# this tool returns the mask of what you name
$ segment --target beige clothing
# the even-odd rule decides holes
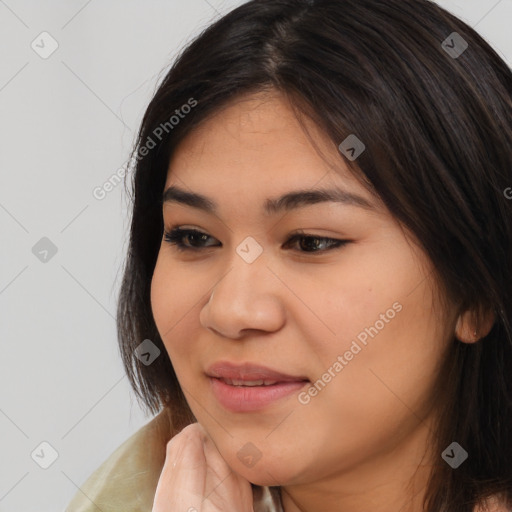
[[[164,409],[117,448],[90,476],[77,492],[64,512],[151,512],[157,485],[165,461],[166,445],[171,436],[168,412]],[[253,486],[254,512],[283,512],[278,490],[274,488]]]

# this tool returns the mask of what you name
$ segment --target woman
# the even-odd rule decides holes
[[[160,85],[144,116],[134,152],[133,211],[130,245],[118,310],[119,341],[127,374],[142,403],[157,417],[117,450],[81,489],[91,510],[213,511],[356,512],[366,510],[413,512],[509,511],[512,507],[512,202],[507,192],[512,185],[512,72],[491,47],[470,27],[429,0],[252,0],[217,21],[186,48]]]

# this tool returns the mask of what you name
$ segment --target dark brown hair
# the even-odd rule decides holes
[[[310,117],[336,147],[352,133],[365,143],[366,149],[354,163],[339,153],[349,167],[380,198],[400,223],[414,234],[435,268],[440,286],[462,310],[493,311],[497,318],[488,336],[474,344],[460,343],[454,338],[445,367],[439,370],[439,423],[430,448],[440,455],[425,495],[425,510],[436,512],[469,512],[481,499],[498,492],[512,505],[512,201],[503,192],[512,185],[512,74],[510,68],[475,30],[430,0],[251,0],[218,20],[184,49],[158,88],[145,113],[131,158],[133,211],[129,246],[119,300],[117,321],[120,349],[126,371],[137,397],[151,414],[168,406],[177,431],[195,419],[186,402],[153,319],[150,302],[150,285],[163,233],[162,198],[169,160],[180,141],[213,113],[244,95],[274,89],[285,95],[296,110]],[[469,453],[469,458],[455,470],[441,459],[441,452],[455,440]],[[134,349],[148,337],[163,353],[147,367],[135,357]],[[452,46],[464,40],[468,46],[458,57],[449,52],[445,40]]]

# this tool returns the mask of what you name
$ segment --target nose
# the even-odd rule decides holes
[[[266,265],[263,255],[251,263],[247,263],[235,253],[228,271],[224,273],[213,289],[208,302],[202,309],[200,313],[200,321],[202,326],[224,337],[235,339],[240,339],[253,330],[272,332],[278,331],[284,324],[286,318],[284,305],[280,294],[285,293],[285,288],[281,282]]]

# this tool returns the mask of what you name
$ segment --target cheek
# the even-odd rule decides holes
[[[449,340],[439,327],[444,321],[434,313],[433,292],[424,270],[419,267],[418,260],[410,256],[405,244],[388,257],[383,252],[377,262],[375,257],[361,257],[358,267],[348,268],[333,278],[323,289],[331,291],[323,297],[317,297],[322,307],[323,318],[332,332],[329,337],[313,337],[316,345],[311,347],[321,360],[322,366],[317,366],[317,377],[330,382],[322,392],[324,404],[335,404],[334,409],[352,410],[351,418],[359,420],[368,414],[368,410],[379,411],[384,417],[388,406],[391,411],[404,409],[403,401],[410,407],[423,408],[437,377]],[[335,378],[329,377],[329,369],[335,374]],[[388,258],[391,265],[385,264]]]
[[[171,329],[174,331],[181,319],[185,317],[194,307],[199,298],[197,291],[193,285],[191,286],[186,273],[175,264],[170,262],[170,260],[165,254],[160,253],[156,263],[151,283],[151,306],[154,318],[160,333],[164,338],[171,334]],[[165,260],[169,259],[169,263]]]
[[[414,307],[407,294],[411,289],[406,283],[411,282],[410,276],[393,275],[389,272],[384,274],[383,267],[373,270],[370,265],[365,265],[363,261],[357,268],[346,267],[319,280],[311,287],[311,292],[308,296],[311,307],[326,327],[325,336],[315,336],[309,339],[315,340],[315,351],[324,354],[336,355],[350,349],[353,342],[357,341],[362,347],[369,346],[372,339],[399,333],[403,329],[404,319]]]
[[[158,331],[170,356],[175,345],[174,340],[179,339],[177,335],[178,331],[181,330],[186,322],[187,314],[193,306],[194,302],[193,297],[187,297],[187,287],[181,274],[172,265],[166,265],[162,258],[159,257],[156,264],[151,283],[151,288],[150,292],[152,312]]]
[[[401,425],[418,423],[415,414],[423,418],[429,410],[433,390],[448,343],[436,329],[437,319],[431,309],[432,299],[430,291],[425,285],[420,285],[411,293],[411,287],[388,287],[375,289],[370,295],[358,295],[356,290],[345,297],[347,309],[336,315],[340,318],[338,339],[323,347],[323,359],[330,361],[323,371],[331,367],[336,376],[321,392],[323,396],[318,402],[318,407],[327,407],[331,420],[331,426],[343,425],[348,436],[354,439],[381,439],[383,443],[386,436]],[[376,421],[380,426],[381,434],[377,435],[374,428]],[[329,375],[324,373],[322,380],[330,379]]]
[[[169,312],[173,310],[169,308],[173,299],[173,293],[169,292],[173,289],[169,287],[170,281],[169,276],[163,267],[160,256],[159,256],[155,267],[151,283],[150,296],[152,313],[159,332],[162,336],[165,331],[166,324],[170,324]]]
[[[176,264],[167,264],[164,259],[159,257],[156,264],[151,283],[150,295],[152,311],[156,326],[172,363],[179,381],[185,384],[190,377],[189,367],[194,363],[194,354],[193,340],[199,338],[197,331],[199,327],[198,318],[200,310],[203,305],[201,300],[202,294],[197,286],[191,285],[187,273],[179,269]],[[205,292],[210,288],[206,285]]]
[[[328,304],[329,318],[334,330],[345,342],[357,338],[363,343],[377,337],[416,337],[415,332],[425,333],[427,326],[431,327],[435,320],[432,314],[433,298],[426,279],[428,270],[423,268],[421,263],[404,241],[395,237],[385,244],[365,246],[358,250],[357,258],[351,258],[343,268],[343,273],[331,276],[330,282],[326,284],[331,292]]]

